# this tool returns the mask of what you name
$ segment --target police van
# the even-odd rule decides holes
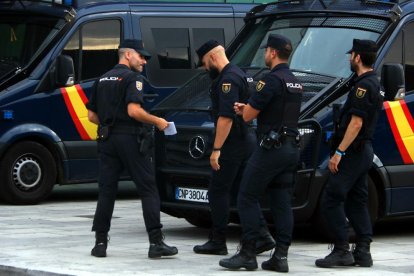
[[[122,39],[131,38],[143,39],[146,48],[152,55],[145,69],[145,106],[150,108],[197,73],[195,50],[205,41],[214,38],[227,46],[243,24],[243,16],[255,5],[254,0],[237,0],[228,5],[225,0],[209,0],[197,3],[184,0],[170,1],[153,1],[121,0],[117,1],[71,0],[3,0],[0,5],[0,197],[11,203],[22,204],[36,203],[47,197],[55,183],[63,184],[96,181],[98,166],[96,144],[96,126],[88,121],[85,105],[93,83],[99,76],[110,69],[118,62],[117,47]]]
[[[338,0],[289,0],[260,5],[252,9],[245,18],[246,24],[226,50],[231,62],[239,66],[256,82],[269,70],[264,63],[264,50],[259,47],[265,43],[269,34],[280,34],[290,38],[294,47],[289,63],[292,70],[304,87],[300,118],[301,148],[301,159],[298,165],[298,179],[292,201],[296,223],[312,223],[320,228],[321,219],[319,205],[322,190],[327,181],[330,148],[329,142],[333,129],[333,115],[344,102],[350,89],[350,84],[354,76],[350,69],[348,52],[354,38],[375,40],[379,46],[378,58],[375,64],[375,69],[385,89],[386,97],[376,129],[373,144],[375,155],[372,168],[369,173],[369,212],[373,222],[386,217],[414,214],[414,119],[414,1]],[[165,116],[178,125],[178,134],[174,136],[164,136],[158,133],[156,155],[157,181],[161,195],[162,211],[173,216],[182,217],[196,226],[209,226],[210,222],[207,191],[211,173],[209,162],[214,136],[214,128],[211,115],[211,102],[208,94],[211,81],[206,73],[200,73],[153,109],[154,113]],[[236,187],[232,192],[232,205],[230,222],[238,222],[236,199]],[[265,196],[260,203],[266,218],[271,218],[267,202],[272,199]]]

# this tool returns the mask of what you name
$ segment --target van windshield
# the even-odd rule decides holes
[[[64,23],[64,20],[55,18],[35,16],[36,15],[18,14],[12,15],[2,15],[0,18],[0,80],[15,73],[21,68],[26,67],[47,45]]]
[[[287,37],[292,41],[293,51],[289,61],[290,67],[292,70],[337,77],[348,77],[351,73],[349,62],[349,57],[346,53],[352,46],[352,42],[354,38],[376,40],[387,25],[386,21],[379,19],[349,18],[333,18],[314,17],[310,18],[298,18],[280,19],[266,18],[256,24],[253,30],[239,49],[234,54],[232,58],[233,63],[245,68],[258,67],[265,67],[264,58],[264,49],[259,46],[265,45],[269,34],[279,34]]]

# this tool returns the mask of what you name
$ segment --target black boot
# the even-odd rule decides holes
[[[95,241],[95,245],[91,252],[91,255],[97,257],[106,257],[106,252],[108,240],[108,236],[107,232],[96,232],[95,235],[96,240]]]
[[[202,245],[198,245],[194,246],[193,251],[198,254],[203,254],[222,255],[227,255],[228,253],[227,247],[226,244],[226,239],[224,235],[217,234],[212,231],[207,242]]]
[[[230,258],[220,260],[219,265],[226,268],[233,269],[237,269],[244,268],[247,270],[252,270],[257,269],[258,265],[257,266],[256,253],[255,248],[256,248],[254,239],[249,241],[243,241],[241,246],[241,250],[235,255]]]
[[[370,241],[357,241],[352,253],[355,261],[355,265],[357,265],[363,267],[370,267],[374,264],[373,263],[372,257],[370,251]]]
[[[257,255],[274,248],[276,244],[267,227],[263,227],[260,231],[260,237],[257,239],[256,244],[256,253]]]
[[[160,229],[154,229],[149,232],[149,239],[150,245],[148,253],[148,257],[151,258],[159,258],[163,256],[171,256],[177,254],[178,252],[177,248],[172,246],[169,246],[163,242],[164,238],[164,237]]]
[[[319,267],[326,268],[328,268],[338,266],[350,266],[354,264],[354,259],[352,254],[349,250],[349,244],[347,243],[341,243],[339,244],[335,244],[334,248],[333,248],[332,252],[323,259],[318,259],[315,261],[315,265]]]
[[[283,245],[278,244],[276,247],[274,252],[272,256],[269,260],[263,262],[262,265],[262,269],[266,270],[270,270],[280,272],[288,272],[289,270],[287,258],[289,246]]]

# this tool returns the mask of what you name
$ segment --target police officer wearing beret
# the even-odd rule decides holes
[[[148,254],[148,258],[157,258],[163,256],[169,256],[177,254],[177,248],[166,245],[163,241],[162,226],[160,222],[160,200],[154,177],[153,165],[149,154],[141,151],[142,141],[137,141],[138,134],[142,132],[143,124],[155,125],[159,130],[163,130],[168,126],[168,122],[162,118],[151,115],[143,109],[143,78],[140,74],[151,55],[143,47],[142,40],[126,39],[118,47],[119,63],[111,70],[106,73],[96,81],[89,101],[86,105],[88,112],[88,119],[98,125],[98,152],[100,163],[98,180],[99,184],[99,196],[93,223],[92,231],[95,231],[96,242],[91,254],[96,257],[106,257],[107,243],[117,190],[118,180],[123,170],[126,169],[134,182],[141,198],[144,221],[149,237],[150,246]]]
[[[377,48],[374,41],[354,39],[352,48],[349,52],[351,70],[355,72],[357,76],[341,111],[336,135],[337,139],[336,149],[329,162],[329,169],[331,173],[328,180],[322,200],[322,211],[335,237],[335,244],[332,252],[324,258],[316,260],[315,266],[329,268],[329,267],[354,265],[369,267],[373,265],[370,249],[370,244],[372,240],[372,227],[367,207],[368,195],[367,175],[373,161],[373,151],[371,142],[378,117],[382,107],[383,97],[378,79],[372,67],[375,61]],[[347,232],[347,221],[347,217],[356,233],[357,238],[355,250],[350,253]]]
[[[233,106],[235,102],[246,102],[248,98],[248,85],[245,73],[238,67],[229,63],[223,47],[216,40],[209,40],[196,51],[199,57],[199,62],[209,73],[213,81],[211,88],[212,110],[215,127],[215,136],[213,148],[210,158],[210,164],[212,168],[212,179],[208,192],[213,225],[209,239],[205,244],[195,246],[193,250],[199,254],[207,254],[224,255],[228,254],[226,243],[226,231],[228,222],[230,199],[230,191],[234,183],[240,180],[242,170],[255,145],[256,139],[254,132],[240,117],[236,115]],[[268,231],[265,220],[262,219],[261,235],[257,243],[257,254],[274,248],[274,241]]]
[[[258,234],[260,209],[257,203],[266,190],[269,197],[269,204],[273,217],[276,230],[276,245],[272,258],[262,263],[262,269],[283,272],[289,272],[287,259],[288,249],[291,243],[293,226],[293,214],[291,206],[291,199],[296,177],[296,172],[299,159],[299,134],[297,128],[302,96],[302,86],[291,72],[287,63],[292,51],[292,46],[289,39],[280,35],[270,34],[265,46],[265,64],[272,70],[257,83],[255,91],[248,100],[248,104],[236,103],[234,107],[237,114],[242,114],[243,119],[247,122],[257,118],[257,127],[259,143],[248,162],[242,178],[238,202],[238,209],[243,232],[240,252],[228,259],[223,259],[219,261],[220,266],[231,269],[245,268],[249,270],[258,268],[254,247]]]

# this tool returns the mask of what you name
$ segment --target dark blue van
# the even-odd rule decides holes
[[[296,223],[312,223],[322,230],[319,209],[319,200],[328,175],[329,145],[328,141],[333,129],[333,111],[345,101],[353,75],[349,67],[349,57],[346,53],[351,47],[354,38],[375,40],[380,47],[375,68],[387,94],[375,133],[373,166],[369,173],[369,209],[372,221],[387,217],[414,214],[414,83],[414,1],[336,0],[287,0],[257,6],[248,13],[245,19],[246,24],[226,50],[231,62],[241,67],[256,81],[268,70],[263,61],[264,50],[259,47],[267,41],[268,34],[281,34],[289,37],[293,44],[293,52],[289,61],[291,69],[304,86],[304,95],[301,110],[300,130],[302,137],[301,160],[298,166],[298,180],[292,200]],[[209,163],[214,133],[210,110],[211,104],[208,94],[210,80],[207,74],[199,74],[154,108],[153,112],[165,116],[178,125],[178,134],[174,136],[156,135],[157,147],[156,158],[157,178],[164,212],[187,220],[196,226],[208,226],[210,222],[207,191],[211,171]],[[234,191],[230,222],[239,222],[235,203],[237,191]],[[266,218],[270,218],[267,200],[272,200],[264,197],[261,203]],[[198,155],[193,154],[195,140],[198,144]]]
[[[55,183],[62,184],[95,181],[97,177],[96,127],[87,120],[86,103],[94,80],[118,62],[117,48],[121,40],[127,38],[141,38],[153,57],[149,62],[144,73],[147,79],[145,86],[145,103],[149,109],[198,72],[195,51],[203,42],[213,37],[227,46],[243,24],[243,16],[254,6],[253,1],[241,1],[245,4],[228,4],[224,1],[187,2],[121,0],[117,1],[69,0],[5,0],[0,3],[0,197],[8,202],[18,204],[31,204],[39,202],[47,196]]]

